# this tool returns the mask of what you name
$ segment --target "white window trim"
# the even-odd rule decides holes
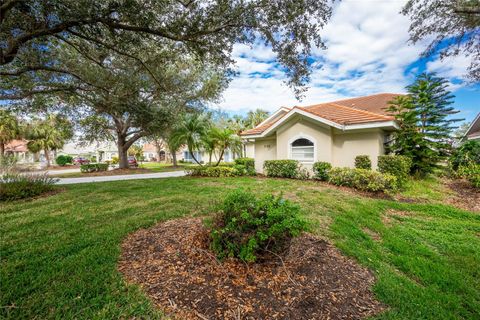
[[[299,133],[299,134],[289,139],[288,144],[288,159],[297,160],[301,163],[309,164],[317,162],[317,148],[317,140],[313,137],[307,134],[301,133]],[[292,143],[297,140],[302,138],[311,141],[313,144],[313,151],[314,158],[313,156],[313,161],[307,160],[303,160],[293,159],[292,152]]]

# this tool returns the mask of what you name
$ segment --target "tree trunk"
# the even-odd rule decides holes
[[[201,165],[201,164],[196,158],[194,155],[193,150],[189,148],[189,150],[188,148],[190,154],[195,162],[199,165]]]
[[[5,152],[5,144],[2,142],[0,142],[0,159],[3,159]]]
[[[177,163],[176,152],[174,151],[173,153],[171,150],[172,159],[172,163],[174,168],[176,168],[178,166]]]
[[[47,148],[44,149],[44,150],[46,162],[47,162],[47,168],[50,167],[50,156]]]
[[[125,138],[121,136],[120,136],[118,137],[117,138],[117,146],[119,158],[119,168],[122,169],[127,169],[129,168],[128,161],[128,156],[127,151],[129,150],[125,148]]]
[[[212,161],[212,155],[213,151],[210,151],[209,154],[209,165],[211,165]]]
[[[222,150],[219,157],[217,162],[216,165],[217,167],[221,161],[224,154],[225,149],[222,149]]]

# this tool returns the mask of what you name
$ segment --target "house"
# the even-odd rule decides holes
[[[476,140],[480,142],[480,113],[479,113],[474,120],[465,134],[464,139],[465,140]]]
[[[262,172],[264,161],[268,160],[293,159],[297,160],[304,165],[307,169],[311,169],[314,162],[321,161],[329,162],[335,167],[354,167],[354,160],[357,155],[369,155],[371,159],[373,168],[377,168],[377,157],[385,152],[384,145],[392,132],[398,128],[394,118],[386,113],[385,109],[390,101],[399,94],[382,93],[373,95],[330,102],[307,106],[282,107],[255,128],[245,131],[241,135],[246,145],[246,155],[255,159],[255,167],[258,172]]]
[[[39,160],[40,154],[36,155],[29,151],[27,147],[28,140],[20,139],[22,140],[13,140],[5,145],[5,153],[8,154],[14,155],[18,162],[19,163],[32,163]],[[43,157],[43,151],[41,151],[42,155]]]
[[[69,142],[64,145],[61,149],[57,151],[57,155],[68,155],[74,157],[83,157],[89,159],[97,156],[97,149],[96,151],[97,146],[94,144],[81,144],[83,143],[72,141],[74,142]]]

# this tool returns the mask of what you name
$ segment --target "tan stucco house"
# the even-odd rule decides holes
[[[307,106],[282,107],[255,128],[242,132],[242,137],[245,143],[246,155],[255,159],[256,170],[262,173],[264,160],[294,159],[299,161],[310,170],[314,162],[321,161],[329,162],[335,167],[354,167],[354,160],[357,155],[369,155],[372,161],[372,166],[376,169],[378,156],[384,154],[384,145],[391,133],[398,128],[394,118],[388,115],[385,110],[391,100],[400,94],[382,93],[369,96],[354,98]]]

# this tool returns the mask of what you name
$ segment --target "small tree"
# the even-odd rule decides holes
[[[424,175],[432,172],[438,165],[439,161],[446,159],[451,151],[451,133],[455,127],[451,124],[462,120],[449,117],[459,112],[451,106],[454,97],[447,89],[447,80],[432,75],[422,73],[413,84],[407,87],[409,95],[405,97],[396,97],[387,110],[396,118],[401,128],[394,134],[394,138],[389,147],[392,152],[410,157],[412,161],[411,173],[419,175]]]
[[[0,160],[4,157],[5,151],[5,145],[12,141],[20,136],[20,127],[18,119],[10,112],[6,110],[0,109]]]

